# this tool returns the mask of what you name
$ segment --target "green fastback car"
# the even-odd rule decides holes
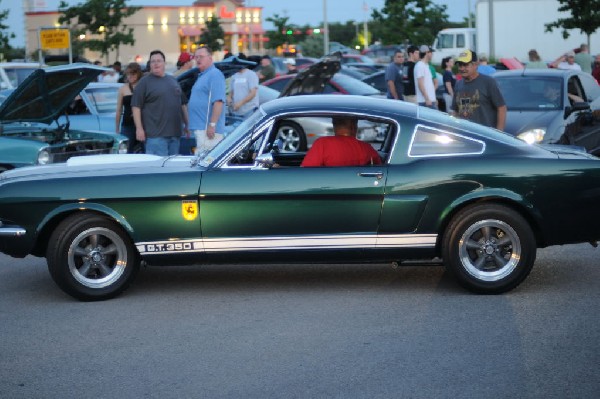
[[[69,128],[68,115],[70,106],[81,91],[106,69],[88,64],[73,64],[62,66],[36,69],[13,91],[0,103],[0,172],[24,166],[40,165],[64,162],[71,157],[98,154],[127,153],[127,138],[121,135],[96,131],[73,130]]]
[[[146,155],[113,155],[73,158],[65,164],[15,170],[0,174],[0,251],[19,258],[30,254],[46,258],[52,278],[66,293],[83,300],[107,299],[120,293],[133,281],[142,260],[154,265],[256,262],[389,262],[440,257],[462,286],[476,293],[501,293],[515,288],[527,277],[534,263],[537,248],[568,243],[597,242],[600,233],[600,159],[570,147],[529,145],[507,134],[408,103],[352,96],[314,95],[283,98],[266,103],[207,154],[195,158],[179,156],[164,158]],[[299,167],[305,152],[284,152],[276,139],[279,125],[296,116],[325,118],[342,115],[368,121],[383,132],[384,140],[374,145],[384,161],[383,165],[322,168]]]

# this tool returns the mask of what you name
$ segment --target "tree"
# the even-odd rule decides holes
[[[570,17],[561,18],[551,23],[545,25],[546,32],[551,32],[556,28],[562,28],[562,35],[566,40],[570,35],[569,30],[578,29],[587,35],[587,43],[589,48],[590,42],[590,37],[600,26],[600,0],[557,0],[561,4],[557,11],[570,13]]]
[[[265,21],[272,22],[275,27],[275,31],[268,31],[266,35],[269,40],[266,45],[267,48],[274,49],[285,44],[290,42],[293,38],[287,37],[292,35],[287,35],[288,29],[293,29],[294,27],[288,24],[289,17],[281,17],[277,14],[274,14],[273,17],[267,17]]]
[[[5,56],[10,52],[12,48],[9,43],[9,39],[15,38],[15,34],[13,32],[9,32],[5,33],[9,27],[3,23],[7,18],[9,14],[10,10],[7,9],[0,12],[0,52]]]
[[[58,11],[62,14],[57,21],[61,24],[67,24],[71,30],[72,39],[78,38],[83,34],[90,38],[80,42],[82,47],[94,51],[99,51],[105,58],[108,65],[108,53],[113,50],[118,51],[120,45],[134,45],[135,41],[132,28],[128,28],[122,21],[137,12],[141,7],[126,6],[126,0],[89,0],[71,7],[65,1],[61,0]],[[72,40],[73,44],[77,40]]]
[[[428,44],[432,43],[437,32],[449,25],[448,16],[446,12],[447,6],[433,4],[432,0],[386,0],[384,6],[381,10],[373,9],[372,16],[374,23],[372,27],[373,34],[372,37],[388,44],[402,43],[406,41],[415,44]]]
[[[225,34],[223,30],[219,21],[218,17],[214,16],[209,19],[205,27],[202,31],[200,38],[200,45],[205,45],[209,47],[214,51],[218,51],[222,49],[224,42],[224,38]]]

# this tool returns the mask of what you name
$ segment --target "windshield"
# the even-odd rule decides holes
[[[211,150],[205,154],[198,154],[198,158],[200,166],[208,167],[213,162],[227,152],[235,143],[239,141],[241,137],[250,135],[255,125],[259,122],[263,115],[261,110],[259,109],[239,125],[220,142]]]
[[[513,77],[496,77],[500,90],[505,100],[508,110],[525,111],[552,110],[562,110],[564,97],[562,79],[546,77],[522,76],[515,76]]]
[[[89,87],[85,89],[85,93],[88,95],[98,114],[116,114],[116,109],[118,93],[118,87],[95,87],[93,88]]]
[[[352,95],[379,95],[381,94],[378,90],[367,84],[361,81],[341,73],[336,73],[331,80]]]
[[[11,84],[15,88],[24,81],[26,77],[30,75],[34,70],[39,69],[35,67],[15,68],[17,67],[4,67],[5,72],[8,77]]]

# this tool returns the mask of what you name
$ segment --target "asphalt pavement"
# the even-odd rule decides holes
[[[132,287],[117,299],[93,303],[81,303],[64,294],[52,282],[43,259],[30,257],[19,260],[0,255],[0,398],[527,398],[596,398],[600,389],[600,321],[598,304],[600,297],[600,250],[584,244],[542,249],[531,275],[519,288],[507,294],[495,296],[473,295],[458,287],[442,266],[394,267],[387,265],[218,265],[142,269]]]

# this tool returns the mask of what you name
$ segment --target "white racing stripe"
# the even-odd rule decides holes
[[[405,248],[434,248],[437,238],[437,234],[391,234],[389,235],[339,235],[305,236],[248,237],[177,240],[135,243],[137,248],[141,255],[146,255],[170,253],[186,253],[203,252],[207,253],[245,251],[286,250],[325,249],[382,249]]]

